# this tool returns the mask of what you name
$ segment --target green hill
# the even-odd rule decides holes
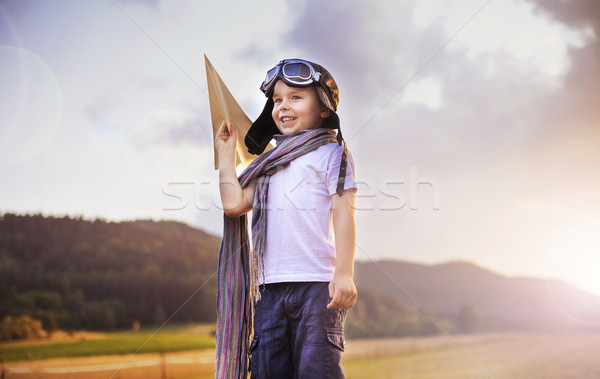
[[[151,221],[112,222],[27,215],[3,214],[0,219],[0,296],[3,300],[0,306],[0,318],[25,314],[43,321],[44,327],[51,330],[57,327],[68,329],[109,329],[127,327],[136,319],[143,325],[160,324],[173,314],[172,322],[202,322],[215,320],[216,288],[216,269],[218,262],[219,238],[181,223],[170,221],[157,222]]]

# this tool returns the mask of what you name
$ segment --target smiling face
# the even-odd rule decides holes
[[[328,109],[320,102],[315,88],[312,86],[302,88],[296,87],[290,87],[281,80],[278,80],[274,88],[273,98],[274,104],[272,116],[277,127],[282,134],[286,135],[293,134],[299,131],[309,129],[314,129],[320,127],[323,119],[327,118],[330,114]]]

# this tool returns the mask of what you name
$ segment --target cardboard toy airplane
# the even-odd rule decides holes
[[[244,142],[244,139],[252,122],[244,112],[230,92],[212,65],[208,58],[204,54],[207,79],[213,135],[214,159],[215,169],[218,169],[218,153],[214,144],[217,133],[223,120],[225,120],[229,129],[235,126],[237,131],[236,152],[236,156],[235,163],[236,167],[241,163],[245,169],[256,156],[248,152]],[[270,150],[273,146],[270,143],[264,151]]]

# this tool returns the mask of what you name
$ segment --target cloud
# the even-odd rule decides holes
[[[581,30],[585,43],[580,46],[569,47],[570,69],[564,77],[562,86],[546,98],[545,102],[539,105],[538,121],[537,125],[540,131],[531,142],[539,154],[530,157],[529,164],[538,166],[546,179],[543,184],[549,185],[548,180],[559,179],[565,184],[559,187],[558,192],[568,188],[576,193],[587,192],[591,188],[600,184],[600,178],[596,165],[600,157],[597,147],[600,142],[600,110],[597,105],[600,104],[600,42],[597,37],[600,30],[600,3],[592,0],[582,1],[531,1],[540,14],[562,23],[569,27]]]
[[[211,141],[205,130],[207,128],[202,128],[195,119],[184,119],[182,123],[174,127],[168,127],[167,123],[164,126],[166,130],[165,140],[164,142],[175,145],[187,144],[192,141],[203,146],[204,147],[210,144]]]
[[[320,63],[330,71],[340,86],[340,105],[356,111],[364,110],[372,112],[393,94],[401,84],[416,68],[416,62],[421,59],[423,51],[412,54],[414,46],[422,41],[415,38],[418,30],[410,20],[414,2],[390,3],[383,7],[375,7],[368,3],[357,1],[341,3],[323,3],[315,0],[311,0],[301,5],[293,4],[294,13],[300,13],[296,23],[285,36],[285,44],[295,47],[301,57]],[[429,31],[420,35],[431,40],[436,40],[435,32]]]
[[[140,151],[151,149],[162,149],[166,151],[174,151],[183,147],[192,148],[204,149],[212,146],[212,142],[207,130],[199,124],[196,118],[186,112],[171,110],[158,110],[150,113],[139,119],[130,133],[130,145]]]
[[[568,50],[571,62],[571,69],[565,77],[564,87],[556,99],[556,105],[561,113],[569,112],[569,118],[575,115],[579,118],[591,123],[596,124],[600,111],[597,106],[600,102],[600,41],[598,37],[600,33],[600,2],[592,0],[570,1],[553,1],[527,0],[535,5],[538,12],[547,16],[572,28],[580,29],[586,37],[586,43],[580,47],[573,47]],[[594,125],[597,130],[598,125]]]
[[[389,4],[384,7],[374,7],[361,2],[341,5],[331,4],[317,4],[310,1],[304,5],[296,23],[286,36],[286,43],[297,47],[302,54],[329,67],[341,88],[340,110],[347,140],[356,146],[380,146],[376,151],[370,148],[363,155],[367,167],[382,167],[388,171],[394,162],[386,159],[393,150],[399,161],[430,162],[443,166],[454,164],[462,168],[482,161],[473,159],[479,152],[495,160],[494,154],[488,154],[503,147],[498,142],[498,135],[512,135],[508,142],[527,134],[528,113],[532,106],[547,89],[535,84],[545,80],[531,67],[522,67],[512,55],[500,51],[481,54],[476,60],[468,59],[466,49],[459,50],[443,49],[428,64],[422,66],[448,39],[439,24],[431,23],[424,29],[417,28],[412,20],[415,3]],[[406,89],[431,79],[440,84],[442,99],[438,109],[403,100]],[[496,66],[494,75],[487,74],[492,63]],[[444,155],[454,157],[450,161]]]
[[[160,3],[160,0],[119,0],[120,3],[127,4],[136,4],[136,3],[140,4],[145,5],[151,8],[157,9]]]
[[[274,62],[272,57],[275,56],[275,51],[276,49],[269,45],[263,45],[252,42],[233,55],[233,59],[237,61],[244,62],[246,63],[251,62],[259,67],[264,68],[265,73],[270,64],[272,66],[278,62]]]
[[[535,5],[536,9],[545,14],[550,16],[554,19],[572,28],[585,28],[589,26],[593,27],[597,36],[600,29],[600,2],[593,0],[579,0],[575,1],[553,0],[525,0]]]
[[[116,107],[122,104],[122,101],[113,94],[104,94],[100,96],[97,96],[94,100],[85,107],[84,112],[91,122],[95,121],[100,118],[110,114]]]
[[[164,75],[163,76],[151,77],[143,77],[135,78],[137,85],[141,88],[145,90],[166,91],[172,83],[172,79],[168,76]]]
[[[589,43],[580,48],[570,47],[571,70],[563,77],[553,78],[530,61],[524,61],[511,52],[503,50],[484,51],[473,58],[467,48],[444,48],[416,74],[412,80],[407,81],[448,39],[439,23],[431,22],[426,29],[418,29],[411,20],[414,2],[375,7],[359,2],[341,5],[308,3],[295,7],[300,16],[285,37],[286,43],[297,47],[301,55],[329,67],[341,88],[341,115],[346,139],[357,148],[360,159],[373,175],[380,175],[394,167],[394,162],[414,162],[443,173],[453,172],[480,175],[491,167],[498,170],[513,170],[517,167],[528,166],[527,173],[546,169],[547,163],[531,155],[532,150],[553,150],[543,145],[572,135],[575,127],[565,128],[576,118],[585,124],[597,117],[598,89],[599,62],[597,44]],[[442,98],[439,110],[403,100],[405,89],[429,78],[439,83]],[[599,3],[588,2],[588,6],[579,4],[577,10],[569,13],[558,4],[553,10],[560,13],[555,19],[572,26],[584,28],[597,21],[587,14]],[[397,160],[388,159],[393,150]],[[580,136],[590,135],[585,127]],[[408,82],[407,87],[399,91],[401,84]],[[575,19],[574,14],[581,14],[581,20]]]

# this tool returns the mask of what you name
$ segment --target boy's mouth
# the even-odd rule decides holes
[[[296,118],[294,117],[285,116],[287,117],[283,117],[280,119],[282,124],[288,124],[296,120]]]

